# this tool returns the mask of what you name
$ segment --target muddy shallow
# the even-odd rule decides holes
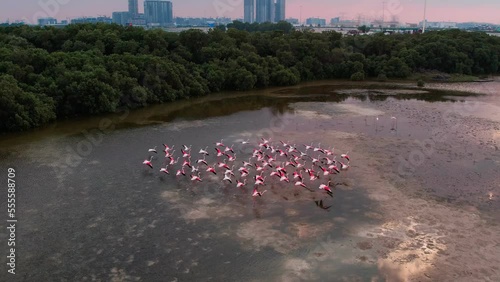
[[[350,84],[325,81],[290,88],[242,93],[227,93],[117,115],[60,123],[35,132],[6,136],[0,139],[1,171],[13,165],[18,172],[19,261],[15,278],[20,281],[186,281],[462,281],[500,281],[500,119],[500,81],[468,84],[430,84],[422,90],[411,85]],[[182,144],[192,144],[195,150],[211,146],[222,138],[229,144],[249,139],[254,143],[261,137],[301,144],[320,143],[326,147],[334,147],[337,154],[348,151],[352,159],[349,170],[331,178],[335,186],[333,199],[315,190],[324,179],[311,184],[313,192],[276,181],[268,182],[263,198],[253,199],[251,184],[242,190],[222,183],[218,177],[205,175],[202,184],[157,173],[162,161],[156,161],[154,172],[144,168],[141,163],[147,155],[147,149],[165,143],[174,144],[179,149]],[[248,159],[252,146],[235,145],[238,161]],[[103,135],[96,130],[103,119],[109,119],[114,125]],[[0,277],[12,279],[3,272]]]

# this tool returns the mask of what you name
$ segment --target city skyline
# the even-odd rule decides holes
[[[384,12],[382,1],[364,0],[355,1],[341,0],[334,1],[328,0],[287,0],[286,5],[286,18],[302,18],[303,22],[306,18],[315,17],[324,18],[328,21],[332,18],[339,16],[343,19],[351,19],[374,20],[381,19],[384,13],[386,21],[396,19],[402,22],[412,22],[417,23],[422,21],[424,0],[390,0],[386,1]],[[88,0],[84,2],[75,0],[59,1],[66,4],[53,5],[60,0],[47,1],[31,0],[19,0],[15,2],[2,2],[0,12],[0,22],[24,20],[30,23],[36,23],[37,19],[45,16],[60,19],[83,17],[92,17],[100,15],[111,16],[113,11],[129,11],[129,0],[110,0],[106,1]],[[427,20],[431,21],[476,22],[485,22],[500,24],[500,1],[496,0],[443,0],[438,3],[428,0],[427,7]],[[244,12],[244,0],[189,0],[177,1],[173,0],[174,8],[174,17],[220,17],[243,18]],[[139,0],[139,12],[143,14],[143,0]],[[50,3],[44,8],[42,3]],[[193,5],[198,8],[193,9]]]

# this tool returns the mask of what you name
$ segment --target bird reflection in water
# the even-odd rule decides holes
[[[325,206],[323,202],[323,200],[318,200],[320,201],[315,201],[316,206],[324,210],[328,210],[327,211],[331,208],[332,205],[328,206]]]

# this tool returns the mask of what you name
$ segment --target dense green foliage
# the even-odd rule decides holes
[[[480,33],[461,32],[457,30],[410,35],[343,36],[335,32],[315,33],[308,31],[294,31],[288,23],[258,25],[235,22],[226,29],[216,28],[206,33],[195,29],[178,33],[168,33],[161,30],[145,30],[141,28],[101,24],[70,25],[64,28],[17,26],[0,28],[0,132],[20,130],[36,127],[55,119],[116,111],[119,107],[136,108],[155,103],[162,103],[223,90],[246,90],[259,87],[293,85],[305,80],[338,78],[360,80],[369,77],[405,78],[419,69],[431,69],[449,73],[472,74],[487,74],[499,72],[500,38]]]

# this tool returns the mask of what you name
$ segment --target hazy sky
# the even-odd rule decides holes
[[[127,11],[128,0],[0,0],[0,23],[9,20],[24,19],[30,22],[35,22],[38,17],[50,16],[60,19],[87,16],[106,15],[110,16],[113,11]],[[383,0],[286,0],[286,17],[304,18],[313,17],[319,17],[326,18],[328,22],[332,17],[341,16],[346,19],[381,19],[383,12]],[[427,20],[432,21],[476,21],[500,24],[500,0],[427,0]],[[174,9],[174,16],[212,17],[223,16],[234,18],[243,17],[243,0],[172,0]],[[423,20],[424,0],[386,0],[385,15],[386,20],[396,17],[403,22],[417,22]],[[139,11],[143,11],[143,0],[139,0]]]

